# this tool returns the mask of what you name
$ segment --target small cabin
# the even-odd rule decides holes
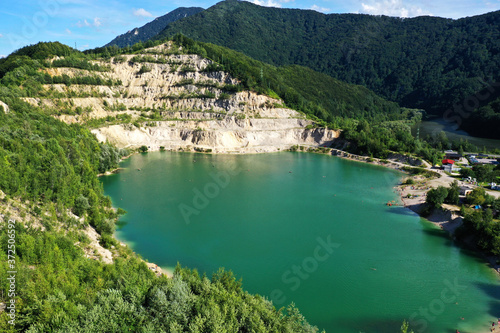
[[[472,188],[466,186],[462,186],[461,188],[460,186],[460,195],[464,195],[465,196],[469,195],[472,191]]]
[[[450,150],[446,150],[448,151],[445,151],[445,157],[446,159],[450,159],[456,161],[460,160],[460,159],[464,156],[455,151]]]
[[[451,173],[455,172],[459,172],[461,168],[456,166],[453,164],[447,164],[443,165],[443,170],[446,172]]]

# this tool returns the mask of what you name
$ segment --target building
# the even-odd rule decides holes
[[[463,156],[457,152],[456,151],[448,150],[446,151],[445,152],[445,159],[450,159],[456,161],[460,160]]]
[[[490,164],[497,165],[498,163],[499,162],[495,159],[489,158],[478,158],[480,159],[476,159],[476,163],[479,164]]]
[[[462,195],[466,196],[472,192],[472,188],[467,186],[464,186],[460,187],[460,195]]]
[[[459,172],[461,168],[456,166],[453,164],[443,164],[443,170],[446,172],[451,173],[455,172]]]
[[[443,158],[442,163],[443,166],[448,165],[452,165],[456,162],[454,160],[450,159],[444,159]]]

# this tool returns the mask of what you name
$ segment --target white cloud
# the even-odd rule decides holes
[[[3,38],[3,34],[0,34],[0,38]]]
[[[65,29],[65,32],[68,34],[72,34],[71,30],[67,29]]]
[[[0,55],[0,58],[4,58],[8,56],[5,55]]]
[[[316,11],[324,13],[329,12],[330,10],[329,8],[321,7],[317,5],[314,5],[310,7],[310,9]]]
[[[273,0],[263,0],[265,1],[257,0],[252,0],[253,3],[260,6],[273,7],[281,8],[282,6],[280,3]]]
[[[77,22],[76,26],[81,28],[82,27],[88,27],[90,26],[90,22],[89,24],[88,21],[85,19],[83,22],[79,21]]]
[[[83,21],[78,21],[76,24],[76,26],[80,28],[83,27],[89,27],[93,26],[96,27],[100,27],[102,24],[101,18],[97,17],[95,17],[93,21],[93,23],[89,23],[85,18]]]
[[[368,4],[362,3],[362,8],[361,12],[363,13],[375,15],[383,15],[401,17],[412,17],[424,15],[433,15],[430,13],[417,6],[404,4],[402,0],[383,0],[381,1],[374,1]]]
[[[140,8],[138,9],[133,11],[133,15],[135,16],[142,17],[153,17],[153,15],[149,12],[142,8]]]

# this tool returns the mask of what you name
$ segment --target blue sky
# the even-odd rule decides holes
[[[170,1],[148,0],[135,1],[129,0],[10,0],[2,0],[0,7],[0,58],[24,46],[42,41],[58,41],[81,50],[102,46],[118,35],[140,26],[179,7],[197,7],[208,8],[219,1],[213,0],[176,0]],[[406,17],[429,15],[451,18],[458,18],[476,15],[500,9],[500,0],[249,0],[259,5],[286,8],[312,9],[324,13],[362,13]]]

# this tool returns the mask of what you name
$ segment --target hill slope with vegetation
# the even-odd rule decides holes
[[[203,11],[205,9],[198,7],[180,7],[160,17],[155,18],[154,20],[139,28],[135,28],[128,32],[117,37],[104,46],[112,46],[125,47],[133,45],[140,42],[145,42],[159,34],[168,24]]]
[[[172,279],[162,276],[158,277],[131,251],[112,237],[118,215],[124,211],[112,209],[110,198],[105,196],[97,175],[116,166],[122,156],[129,152],[99,142],[86,126],[78,123],[67,124],[55,118],[54,110],[62,110],[66,107],[28,104],[25,99],[43,96],[45,80],[54,79],[46,71],[64,68],[89,71],[96,75],[87,79],[96,86],[107,82],[97,80],[99,74],[109,73],[110,67],[59,43],[42,43],[21,50],[1,63],[0,99],[8,108],[0,107],[0,277],[10,276],[14,266],[16,271],[15,296],[8,296],[12,291],[10,281],[4,278],[0,283],[0,331],[5,332],[203,332],[316,332],[293,306],[278,310],[266,298],[243,291],[240,282],[229,272],[219,271],[210,278],[178,266]],[[106,264],[93,251],[100,246],[111,252],[113,263]],[[99,234],[99,245],[93,244],[87,231],[92,226]],[[85,85],[69,76],[63,79],[70,85]],[[15,300],[15,317],[10,316],[10,297]],[[115,87],[117,82],[109,81],[107,87]],[[15,239],[15,252],[10,246]]]
[[[279,66],[288,65],[298,65],[305,66],[346,82],[362,85],[390,100],[395,101],[406,107],[424,109],[430,113],[442,115],[448,110],[447,118],[459,117],[461,125],[475,135],[499,138],[499,131],[484,131],[482,127],[494,124],[495,129],[500,127],[500,110],[490,103],[500,95],[498,86],[500,67],[500,11],[457,20],[432,17],[421,17],[406,19],[391,17],[354,14],[323,14],[309,10],[282,9],[257,6],[249,2],[228,0],[220,3],[187,19],[169,24],[165,30],[155,38],[159,39],[180,33],[200,41],[218,44],[244,53],[255,59]],[[454,110],[454,104],[464,105],[468,99],[484,90],[488,88],[489,94],[481,93],[482,97],[468,102],[472,105],[462,112]],[[468,123],[470,113],[474,108],[490,105],[488,114],[474,113],[474,122]]]

